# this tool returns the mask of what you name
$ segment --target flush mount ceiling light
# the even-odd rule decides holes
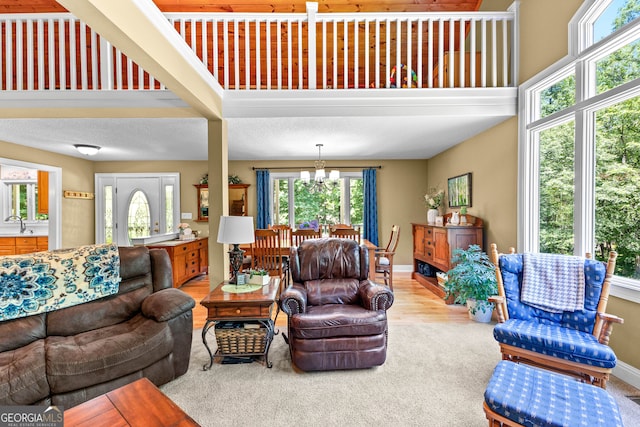
[[[84,155],[91,156],[95,155],[101,148],[101,147],[93,145],[79,144],[74,145],[74,146],[80,153]]]
[[[327,177],[325,167],[326,162],[321,158],[321,149],[323,146],[323,144],[315,144],[318,148],[318,160],[314,161],[315,171],[313,180],[316,186],[321,186],[324,184]],[[300,178],[308,185],[311,181],[311,175],[309,171],[303,170],[300,174]],[[337,181],[340,177],[340,172],[337,170],[331,170],[328,179],[334,183],[337,183]]]

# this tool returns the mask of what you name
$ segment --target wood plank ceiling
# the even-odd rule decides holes
[[[456,11],[476,11],[480,6],[482,0],[373,0],[369,1],[353,0],[318,0],[319,12],[433,12]],[[302,0],[287,1],[283,0],[262,1],[256,0],[231,0],[227,2],[215,2],[211,0],[153,0],[160,10],[164,12],[234,12],[239,13],[250,12],[275,13],[306,12],[306,1]],[[67,12],[64,8],[54,0],[3,0],[0,4],[0,13],[28,13]]]

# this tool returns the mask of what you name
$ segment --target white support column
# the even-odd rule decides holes
[[[318,11],[318,2],[307,2],[306,4],[308,27],[308,55],[307,59],[308,73],[308,89],[316,89],[316,72],[317,68],[316,59],[316,15]]]

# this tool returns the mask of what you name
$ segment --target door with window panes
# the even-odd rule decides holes
[[[177,174],[150,175],[130,174],[97,174],[96,221],[96,242],[115,243],[121,246],[128,246],[132,244],[131,239],[175,232],[175,224],[179,219],[179,179]]]

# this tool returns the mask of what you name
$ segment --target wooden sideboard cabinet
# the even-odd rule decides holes
[[[43,251],[48,251],[48,236],[21,236],[19,237],[0,237],[0,255],[16,255],[25,254]]]
[[[452,268],[451,260],[453,251],[458,248],[466,249],[473,244],[483,247],[483,221],[479,218],[467,215],[469,225],[460,225],[456,226],[450,225],[440,226],[418,223],[412,223],[413,241],[413,255],[414,263],[412,277],[439,297],[445,298],[445,289],[438,284],[436,272],[446,272]],[[448,213],[445,217],[445,222],[452,216]],[[451,303],[450,298],[446,303]]]
[[[173,240],[154,243],[150,245],[145,245],[149,248],[158,248],[165,249],[169,254],[171,260],[173,272],[173,287],[179,287],[187,281],[200,274],[208,272],[208,237],[203,237],[192,240]]]

